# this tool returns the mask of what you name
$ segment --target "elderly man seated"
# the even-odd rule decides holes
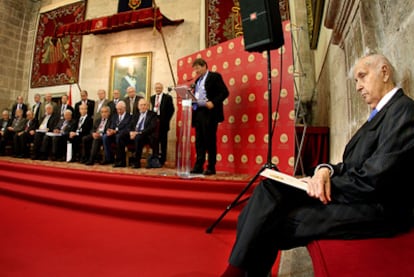
[[[125,138],[124,146],[133,141],[135,148],[135,161],[132,167],[135,168],[140,168],[141,166],[140,159],[141,161],[142,151],[145,144],[149,144],[152,149],[152,157],[158,157],[157,127],[158,123],[157,114],[149,109],[149,104],[147,100],[143,98],[141,98],[138,103],[138,107],[139,113],[134,115],[130,125],[129,137]]]

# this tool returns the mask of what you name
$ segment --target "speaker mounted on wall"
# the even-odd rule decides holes
[[[262,52],[266,50],[271,50],[280,48],[284,43],[283,32],[278,0],[240,0],[240,5],[242,20],[244,42],[245,50],[251,52]]]

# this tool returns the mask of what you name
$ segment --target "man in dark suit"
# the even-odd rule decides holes
[[[134,115],[138,113],[138,103],[139,99],[143,98],[142,96],[138,95],[137,94],[135,88],[131,86],[127,88],[127,95],[124,100],[124,101],[126,105],[126,112],[131,115]]]
[[[140,159],[141,161],[142,151],[145,144],[149,144],[152,149],[153,156],[158,157],[158,151],[157,128],[158,122],[157,114],[154,112],[149,110],[149,102],[143,98],[138,101],[139,114],[135,115],[131,121],[130,128],[129,137],[125,138],[124,145],[127,145],[129,141],[133,141],[135,148],[135,163],[131,166],[135,168],[140,168],[141,166]]]
[[[110,108],[107,106],[103,106],[100,111],[101,116],[99,121],[95,121],[93,126],[92,131],[89,135],[84,136],[82,139],[83,148],[82,149],[82,155],[81,162],[87,165],[93,165],[97,156],[99,149],[102,144],[102,138],[105,133],[110,125]]]
[[[50,104],[45,104],[45,113],[43,117],[39,123],[38,129],[36,131],[34,138],[34,142],[32,159],[41,159],[46,160],[47,156],[46,151],[48,151],[47,146],[42,148],[43,144],[44,145],[43,141],[46,137],[46,133],[53,130],[59,120],[59,116],[54,112],[54,107]]]
[[[14,135],[14,146],[15,154],[18,158],[29,157],[30,151],[29,143],[33,142],[34,136],[36,132],[34,131],[37,129],[38,125],[38,121],[34,118],[34,114],[33,112],[29,110],[26,114],[26,123],[24,128],[22,131],[18,132]]]
[[[151,104],[152,110],[157,114],[158,120],[158,138],[160,149],[159,157],[161,165],[165,164],[167,152],[168,136],[168,132],[170,128],[170,121],[173,115],[175,110],[172,97],[170,95],[163,92],[163,85],[158,81],[155,85],[155,93],[157,94],[151,96]]]
[[[115,114],[116,112],[116,104],[120,101],[121,101],[120,91],[118,89],[114,89],[112,94],[113,98],[110,102],[109,100],[108,106],[110,107],[110,111],[111,115]]]
[[[72,153],[71,157],[70,162],[75,162],[80,160],[81,158],[80,144],[81,144],[83,137],[89,134],[91,130],[93,125],[93,121],[91,117],[87,113],[88,106],[84,104],[79,106],[80,116],[76,121],[73,130],[69,134],[69,141],[72,146]]]
[[[45,155],[50,141],[50,139],[52,143],[51,159],[54,160],[61,161],[65,161],[67,146],[67,140],[68,142],[70,132],[74,129],[76,125],[75,126],[76,121],[72,117],[72,110],[66,109],[64,113],[64,118],[59,120],[57,124],[54,128],[52,134],[54,135],[50,136],[48,135],[51,133],[47,133],[43,141],[42,150]]]
[[[3,155],[5,150],[3,146],[5,146],[5,142],[7,139],[8,134],[7,129],[12,123],[12,119],[10,118],[10,114],[8,110],[6,109],[2,111],[2,116],[0,120],[0,155]]]
[[[126,165],[125,141],[125,137],[129,136],[129,128],[131,119],[131,115],[126,112],[126,106],[124,101],[120,101],[116,106],[117,114],[114,114],[111,118],[111,123],[105,134],[102,137],[105,155],[105,159],[104,164],[113,163],[114,161],[114,167],[125,167]],[[112,151],[112,144],[115,143],[116,152],[114,160],[114,154]]]
[[[229,92],[220,73],[208,71],[208,66],[205,60],[198,58],[193,63],[193,68],[199,76],[196,81],[194,92],[197,99],[197,103],[193,103],[192,126],[195,127],[196,137],[196,148],[197,156],[196,161],[191,173],[202,173],[205,175],[211,175],[216,173],[215,167],[216,163],[217,147],[216,136],[218,125],[220,122],[224,121],[223,102],[228,96]],[[207,169],[203,172],[206,152],[208,152],[208,164]]]
[[[27,117],[26,116],[27,108],[28,110],[26,103],[25,105],[24,100],[22,96],[18,96],[16,100],[16,102],[12,107],[12,113],[11,117],[13,120],[16,116],[16,110],[18,109],[22,109],[23,113],[23,118]]]
[[[32,106],[32,110],[34,118],[38,123],[43,118],[44,114],[45,111],[44,106],[41,101],[41,95],[38,93],[37,92],[34,96],[34,105]]]
[[[72,115],[74,111],[74,109],[68,102],[68,96],[66,95],[62,95],[61,98],[61,103],[59,107],[58,108],[60,116],[60,119],[63,119],[64,117],[64,113],[66,109],[68,109],[72,111]]]
[[[413,205],[412,197],[414,189],[410,182],[412,169],[414,162],[414,101],[395,85],[393,67],[383,55],[371,54],[360,59],[352,70],[357,90],[372,111],[372,115],[353,136],[346,147],[343,156],[343,162],[336,164],[323,164],[316,167],[313,177],[304,179],[309,185],[307,194],[295,188],[267,179],[261,182],[255,189],[251,197],[239,216],[237,238],[229,260],[230,265],[222,276],[262,276],[268,276],[279,250],[302,246],[315,239],[353,239],[375,237],[385,237],[409,230],[411,226]]]
[[[81,100],[75,104],[74,111],[74,119],[78,120],[80,116],[79,109],[80,105],[85,104],[87,105],[87,115],[93,119],[93,115],[94,111],[95,101],[88,99],[88,92],[85,90],[81,90],[80,94],[81,98]]]
[[[15,110],[15,116],[13,120],[12,119],[12,124],[8,127],[6,129],[5,133],[0,140],[0,153],[4,152],[4,149],[7,144],[9,144],[9,142],[14,141],[14,137],[17,133],[22,131],[25,128],[26,120],[23,116],[23,109],[19,108]],[[16,150],[13,143],[13,155],[17,157],[16,151],[15,153]]]

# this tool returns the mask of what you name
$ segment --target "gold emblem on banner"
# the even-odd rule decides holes
[[[129,0],[128,6],[132,9],[134,10],[138,8],[139,8],[139,7],[141,4],[141,0]]]
[[[239,0],[233,0],[234,4],[228,17],[225,21],[222,28],[223,28],[223,35],[228,39],[232,39],[243,35],[242,24]]]

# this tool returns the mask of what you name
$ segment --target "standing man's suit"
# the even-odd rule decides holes
[[[324,204],[318,199],[310,197],[304,192],[283,184],[267,179],[258,185],[239,217],[237,239],[230,258],[230,264],[242,268],[256,276],[267,276],[279,250],[305,245],[312,240],[322,238],[338,238],[345,239],[389,236],[409,229],[412,216],[414,187],[411,180],[414,163],[414,102],[399,89],[371,121],[365,123],[356,133],[347,145],[343,155],[343,162],[332,166],[334,170],[331,179],[331,195],[332,201],[328,204]]]
[[[217,134],[218,123],[224,122],[223,101],[228,97],[229,93],[220,73],[208,71],[204,84],[207,99],[213,103],[215,108],[209,109],[205,107],[196,107],[192,114],[192,125],[196,130],[196,145],[197,159],[193,170],[202,172],[205,161],[205,153],[208,152],[208,166],[207,168],[215,172],[216,157],[217,151],[216,132]],[[200,81],[200,77],[196,80],[196,84]]]
[[[85,104],[86,104],[88,108],[87,109],[87,113],[89,117],[93,118],[94,114],[95,101],[88,99],[87,99]],[[75,119],[79,119],[80,115],[79,108],[83,103],[83,101],[81,100],[75,104],[73,118]]]
[[[158,127],[158,139],[160,146],[160,164],[164,164],[166,160],[167,151],[168,137],[168,132],[170,129],[170,122],[175,110],[172,97],[169,94],[163,93],[160,94],[161,100],[157,112],[158,122],[159,126]],[[150,100],[152,109],[155,113],[154,107],[156,106],[156,99],[157,95],[152,95]]]

